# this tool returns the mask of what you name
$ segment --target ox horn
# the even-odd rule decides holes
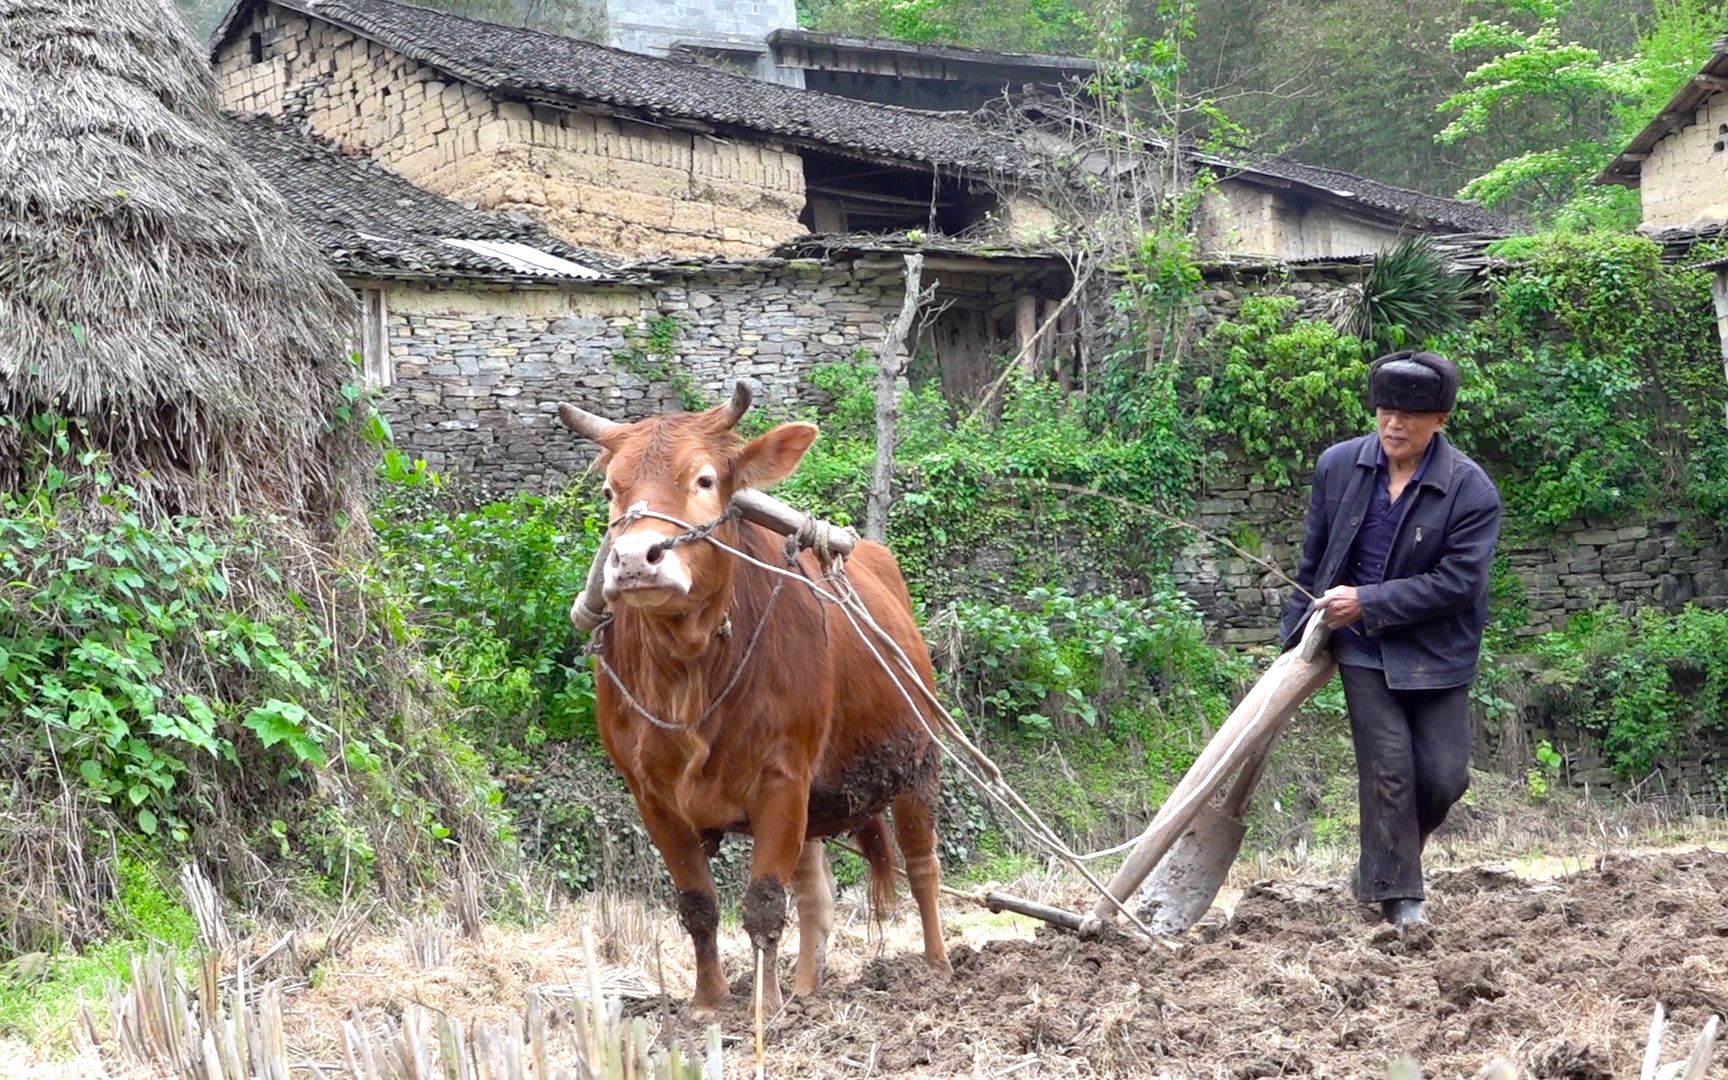
[[[558,410],[560,418],[567,428],[591,440],[598,441],[601,437],[623,425],[586,411],[568,403],[560,403]]]
[[[744,381],[740,380],[734,383],[731,399],[722,407],[722,415],[728,428],[735,427],[749,409],[753,401],[753,391]]]

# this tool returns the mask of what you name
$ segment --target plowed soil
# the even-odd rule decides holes
[[[998,940],[953,948],[953,979],[932,975],[916,953],[892,948],[807,1001],[791,1001],[769,1030],[769,1076],[958,1076],[1385,1077],[1393,1060],[1414,1057],[1426,1077],[1475,1076],[1497,1057],[1528,1077],[1584,1079],[1637,1076],[1657,1001],[1671,1014],[1663,1062],[1683,1058],[1710,1014],[1728,1015],[1728,855],[1702,850],[1692,854],[1609,858],[1567,878],[1534,884],[1489,867],[1434,875],[1430,889],[1431,928],[1397,933],[1335,887],[1269,882],[1249,886],[1227,918],[1217,911],[1172,947],[1122,935],[1095,942],[1041,929],[1032,940]],[[749,1031],[743,979],[722,1023],[729,1034]],[[751,1060],[747,1039],[730,1051],[728,1072],[744,1072]],[[679,1033],[693,1043],[694,1028],[680,1020]],[[1728,1056],[1719,1046],[1712,1077]]]

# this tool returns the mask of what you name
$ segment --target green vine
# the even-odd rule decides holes
[[[680,363],[676,349],[683,326],[674,316],[660,315],[649,320],[645,327],[633,328],[626,336],[627,346],[614,353],[614,362],[619,369],[651,383],[664,383],[670,386],[680,402],[680,407],[688,411],[700,410],[711,405],[706,394],[686,366]]]

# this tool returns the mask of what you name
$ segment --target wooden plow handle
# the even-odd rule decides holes
[[[1210,800],[1212,787],[1234,772],[1241,772],[1228,798],[1245,806],[1259,777],[1272,743],[1303,703],[1330,680],[1337,667],[1323,647],[1327,631],[1318,612],[1311,613],[1298,646],[1282,654],[1235,708],[1168,797],[1106,889],[1122,903],[1138,888]],[[1100,897],[1083,929],[1091,932],[1116,915],[1116,907],[1108,897]]]

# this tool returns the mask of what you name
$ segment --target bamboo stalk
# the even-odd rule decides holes
[[[1684,1071],[1681,1075],[1681,1080],[1703,1080],[1708,1069],[1721,1022],[1720,1016],[1712,1014],[1708,1019],[1693,1049]]]
[[[1658,1001],[1654,1011],[1640,1076],[1641,1080],[1654,1080],[1660,1061],[1661,1042],[1665,1024],[1665,1011],[1663,1005]]]

